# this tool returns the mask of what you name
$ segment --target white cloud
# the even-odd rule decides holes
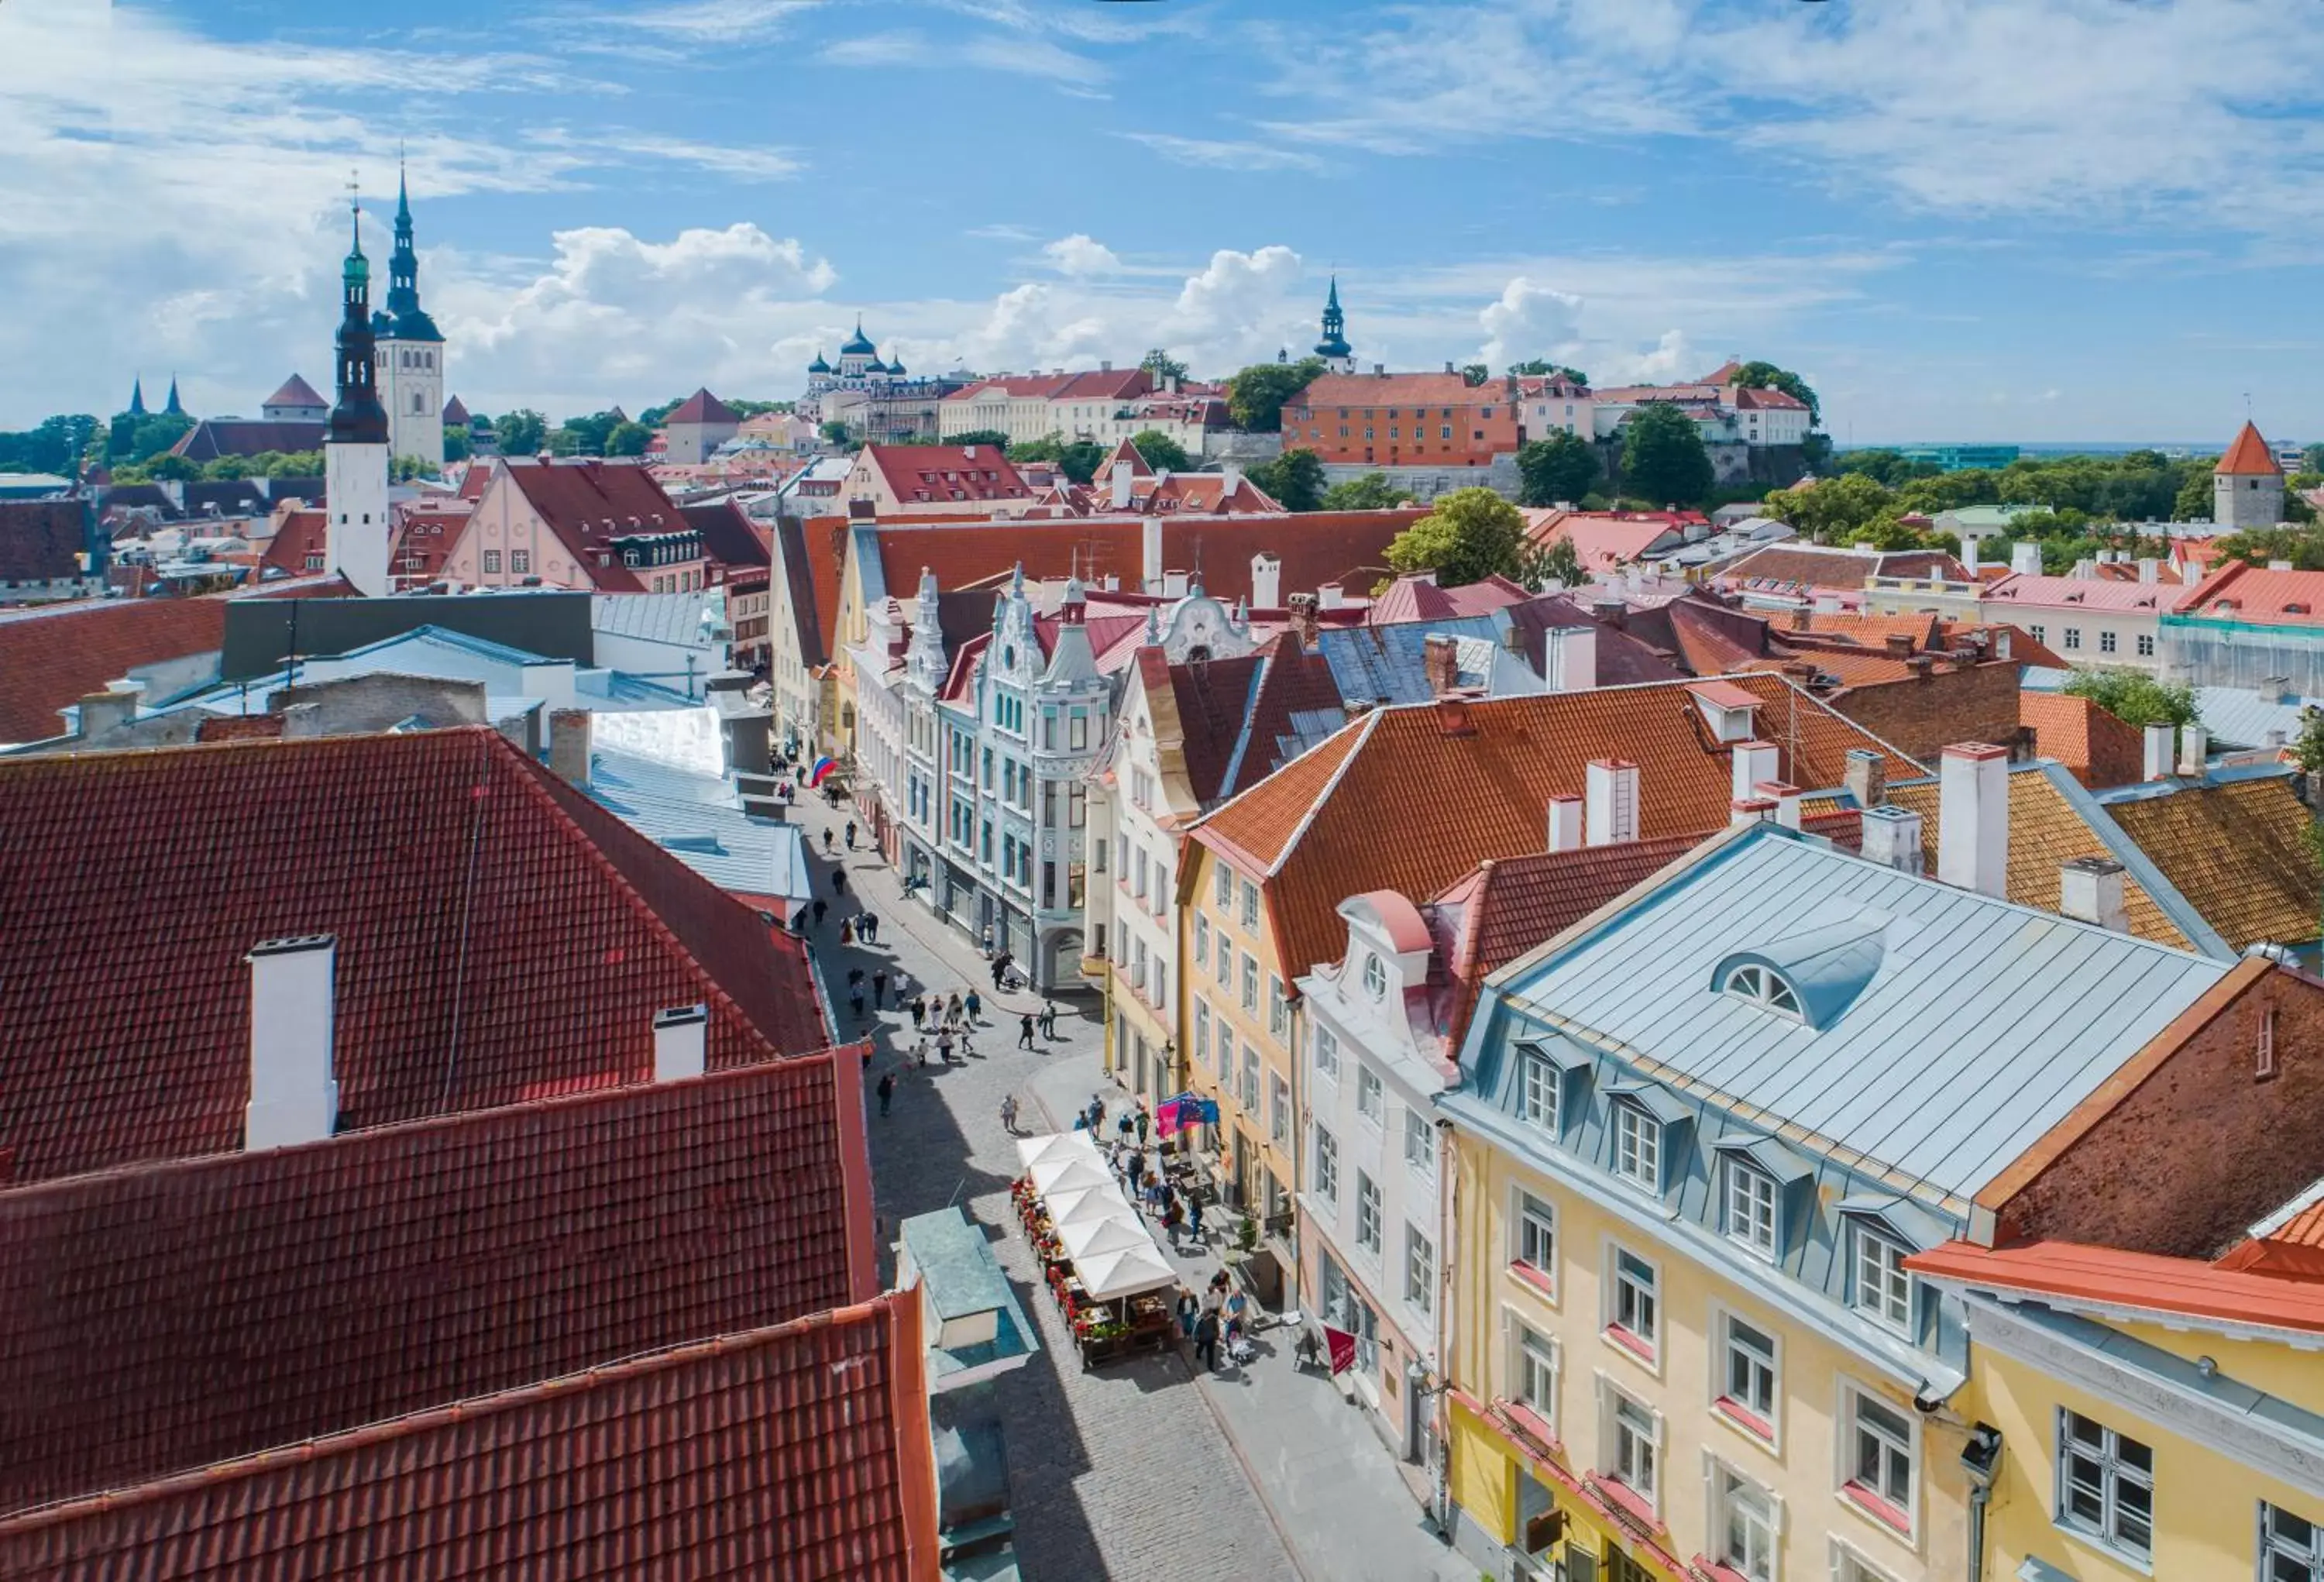
[[[597,128],[579,136],[558,128],[543,128],[530,133],[527,139],[536,146],[593,152],[600,157],[593,162],[609,162],[604,156],[628,156],[625,162],[646,165],[685,164],[748,182],[786,180],[804,169],[802,162],[783,149],[739,147],[616,128]]]
[[[1327,169],[1325,162],[1314,154],[1257,142],[1194,138],[1172,134],[1133,132],[1116,134],[1142,145],[1175,162],[1199,167],[1257,172],[1294,169],[1320,174]]]
[[[1086,90],[1103,81],[1107,73],[1102,65],[1048,41],[1010,34],[983,34],[963,41],[936,41],[916,29],[888,30],[835,41],[819,51],[818,59],[827,64],[847,67],[914,67],[954,69],[964,64],[1003,73],[1043,79],[1068,88]]]
[[[819,4],[821,0],[683,0],[680,4],[604,12],[592,19],[604,25],[631,29],[659,38],[702,45],[726,44],[765,38],[782,32],[790,23]]]
[[[1606,373],[1590,369],[1601,383],[1669,384],[1699,377],[1706,369],[1681,330],[1674,328],[1664,331],[1651,347],[1616,351],[1609,362],[1600,359]]]
[[[1518,361],[1545,357],[1566,362],[1580,352],[1579,327],[1583,302],[1581,298],[1519,276],[1509,281],[1501,296],[1477,315],[1487,338],[1479,356],[1489,368],[1499,369]]]
[[[1122,262],[1111,249],[1084,234],[1076,234],[1048,243],[1042,251],[1058,273],[1069,277],[1081,278],[1118,273],[1122,270]]]

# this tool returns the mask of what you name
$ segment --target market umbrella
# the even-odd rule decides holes
[[[1044,1199],[1053,1226],[1101,1218],[1136,1219],[1136,1213],[1111,1184],[1076,1189],[1047,1195]]]
[[[1147,1245],[1096,1254],[1074,1260],[1074,1268],[1085,1292],[1091,1300],[1109,1300],[1176,1284],[1177,1278],[1175,1271],[1148,1240]]]
[[[1035,1188],[1046,1199],[1050,1194],[1089,1188],[1111,1186],[1113,1177],[1106,1166],[1093,1155],[1065,1155],[1036,1165],[1028,1171]]]
[[[1066,1254],[1077,1262],[1102,1254],[1129,1251],[1142,1247],[1151,1250],[1153,1244],[1144,1228],[1133,1220],[1103,1217],[1085,1219],[1058,1228],[1057,1236]]]
[[[1035,1165],[1049,1161],[1079,1156],[1097,1158],[1097,1150],[1086,1133],[1056,1133],[1018,1140],[1016,1144],[1022,1166],[1028,1170]]]

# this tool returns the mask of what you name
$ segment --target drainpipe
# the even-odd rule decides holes
[[[1985,1554],[1987,1508],[2002,1451],[2002,1440],[1999,1429],[1981,1421],[1973,1428],[1960,1459],[1969,1481],[1968,1582],[1982,1582],[1985,1573]]]
[[[1455,1343],[1457,1280],[1453,1274],[1461,1255],[1457,1240],[1459,1189],[1454,1129],[1449,1118],[1437,1118],[1440,1190],[1439,1291],[1436,1358],[1436,1389],[1431,1410],[1435,1428],[1431,1468],[1431,1512],[1442,1540],[1450,1546],[1453,1539],[1449,1482],[1450,1392]]]

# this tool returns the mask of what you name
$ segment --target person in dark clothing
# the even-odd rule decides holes
[[[1007,958],[1003,956],[994,958],[991,971],[992,984],[997,993],[1002,986],[1003,980],[1007,968]]]
[[[832,876],[832,886],[835,896],[844,896],[847,891],[847,881],[845,872],[843,868],[835,868]]]
[[[1029,1050],[1034,1048],[1035,1028],[1035,1019],[1029,1013],[1020,1017],[1020,1029],[1019,1048]]]
[[[844,837],[846,849],[852,851],[855,849],[858,828],[856,822],[851,819],[844,826]]]
[[[1203,1203],[1199,1197],[1190,1193],[1188,1197],[1187,1219],[1189,1232],[1193,1239],[1199,1244],[1203,1236]]]
[[[859,930],[864,939],[873,943],[878,943],[880,920],[877,914],[867,911],[861,915],[859,921]]]
[[[883,1008],[886,1002],[888,984],[888,973],[883,969],[873,972],[872,978],[872,1001],[875,1010]]]
[[[918,1031],[923,1027],[927,1010],[926,996],[922,994],[915,994],[908,1004],[908,1007],[914,1028]]]
[[[865,1008],[864,995],[861,988],[857,987],[851,991],[850,998],[851,1009],[853,1019],[859,1022],[864,1019]]]
[[[824,923],[829,904],[823,899],[819,897],[814,900],[811,909],[816,927],[819,929]]]
[[[1141,1098],[1135,1118],[1136,1133],[1141,1149],[1147,1143],[1151,1124],[1151,1115]]]
[[[1219,1314],[1213,1309],[1204,1307],[1197,1318],[1194,1332],[1195,1355],[1197,1362],[1208,1371],[1216,1371],[1220,1322]]]
[[[1181,1328],[1182,1337],[1192,1339],[1199,1312],[1199,1302],[1192,1291],[1182,1287],[1174,1309]]]
[[[881,1115],[885,1117],[889,1114],[896,1085],[895,1075],[891,1071],[883,1074],[876,1086]]]
[[[981,1020],[982,1004],[981,996],[973,988],[967,995],[964,1004],[966,1020],[970,1024]]]

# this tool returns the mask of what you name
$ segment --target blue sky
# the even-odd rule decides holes
[[[1338,270],[1360,358],[1399,367],[1554,356],[1605,380],[1695,376],[1734,353],[1794,366],[1819,387],[1838,439],[2222,440],[2249,408],[2273,438],[2324,439],[2316,237],[2324,208],[2324,27],[2318,0],[1537,0],[1396,5],[1281,0],[692,0],[489,5],[5,0],[0,31],[0,424],[118,404],[134,372],[156,387],[177,371],[196,411],[248,412],[293,367],[323,383],[349,170],[361,170],[378,254],[399,140],[409,149],[428,304],[450,338],[451,386],[476,409],[637,407],[706,383],[726,395],[786,397],[854,319],[916,368],[1093,365],[1163,343],[1208,374],[1309,342],[1326,274]]]

